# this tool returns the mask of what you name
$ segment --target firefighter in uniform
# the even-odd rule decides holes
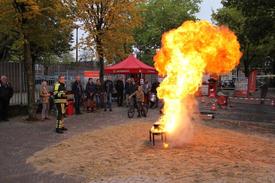
[[[68,129],[64,127],[64,120],[65,110],[65,106],[67,102],[66,90],[65,85],[65,76],[61,75],[58,78],[58,82],[55,83],[54,88],[54,102],[56,105],[57,113],[56,130],[57,133],[64,133],[62,132]]]

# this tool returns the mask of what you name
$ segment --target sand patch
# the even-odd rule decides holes
[[[38,171],[51,171],[57,174],[61,173],[79,176],[84,176],[88,182],[275,182],[275,140],[274,136],[267,137],[238,132],[231,130],[215,128],[199,124],[194,125],[194,136],[191,142],[182,147],[175,148],[163,149],[160,142],[154,147],[148,143],[148,130],[152,127],[150,123],[137,122],[122,125],[105,127],[106,128],[75,136],[60,143],[35,153],[32,157],[28,158],[27,163],[31,163]]]

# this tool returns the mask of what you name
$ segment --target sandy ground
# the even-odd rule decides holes
[[[132,121],[126,124],[108,127],[74,136],[59,143],[36,153],[27,159],[27,163],[32,164],[38,171],[47,172],[52,172],[56,174],[65,174],[84,177],[89,182],[181,182],[261,182],[275,182],[275,136],[271,134],[248,133],[240,130],[225,129],[214,125],[209,126],[204,123],[198,123],[194,125],[194,135],[191,142],[181,147],[164,149],[158,137],[157,144],[153,147],[148,141],[148,131],[152,124],[141,119]]]

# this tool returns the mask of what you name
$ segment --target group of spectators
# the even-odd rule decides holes
[[[124,82],[122,77],[120,77],[114,81],[112,79],[109,75],[102,85],[99,79],[95,79],[89,78],[85,88],[82,83],[80,76],[76,76],[75,80],[72,84],[72,93],[74,97],[74,102],[75,114],[81,114],[81,106],[83,106],[87,112],[91,112],[97,109],[103,108],[105,112],[106,110],[112,111],[112,98],[116,92],[117,105],[122,106],[126,105],[128,108],[130,100],[129,96],[137,91],[139,85],[133,78],[129,78]],[[141,85],[144,96],[143,102],[145,102],[150,105],[151,108],[157,107],[158,103],[158,100],[156,96],[157,91],[156,90],[159,84],[158,82],[154,82],[152,85],[147,81],[146,81]],[[42,120],[48,119],[49,101],[50,93],[47,88],[47,82],[43,81],[41,85],[40,92],[41,101],[42,105]],[[149,99],[151,93],[153,93],[154,99]]]
[[[95,82],[91,77],[88,81],[85,88],[82,85],[80,78],[80,76],[77,76],[76,79],[72,85],[72,92],[74,96],[74,100],[75,110],[76,114],[81,114],[80,108],[81,104],[85,104],[86,110],[88,111],[92,111],[96,109],[97,108],[103,108],[106,112],[108,108],[110,112],[111,110],[112,112],[112,97],[114,85],[112,80],[108,77],[108,79],[104,81],[103,86],[98,78]]]
[[[102,109],[112,111],[112,101],[113,97],[116,97],[118,106],[124,106],[129,107],[131,98],[133,98],[139,102],[146,103],[152,108],[157,107],[158,105],[158,100],[156,96],[157,90],[159,83],[155,81],[152,85],[147,81],[146,81],[140,85],[134,78],[129,78],[124,82],[122,77],[119,78],[113,81],[110,76],[101,84],[100,79],[94,79],[90,78],[84,88],[81,81],[80,76],[76,76],[75,80],[72,84],[72,89],[71,93],[74,97],[74,104],[75,114],[81,114],[81,107],[83,106],[86,111],[90,112],[95,110]],[[46,80],[41,83],[39,94],[40,94],[41,112],[41,120],[44,121],[49,119],[50,101],[57,101],[56,98],[55,92],[59,92],[61,85],[66,95],[71,92],[66,91],[65,81],[65,77],[61,76],[62,80],[58,79],[57,84],[58,84],[57,91],[55,91],[56,85],[54,87],[54,91],[50,91]],[[9,102],[13,95],[13,89],[8,81],[7,76],[1,76],[0,83],[0,120],[8,121],[8,112]],[[57,110],[56,102],[52,102],[56,104],[52,106]]]
[[[109,77],[104,81],[102,85],[99,79],[95,80],[94,81],[91,77],[88,81],[85,88],[83,87],[79,76],[77,76],[75,81],[72,85],[72,92],[74,95],[75,106],[75,110],[76,114],[81,114],[80,108],[82,103],[87,111],[94,111],[95,109],[104,108],[104,111],[112,111],[112,99],[116,90],[116,97],[117,105],[121,107],[125,104],[128,108],[130,100],[130,96],[138,90],[139,84],[135,82],[134,78],[128,78],[125,83],[121,77],[113,81],[111,77]],[[157,93],[156,89],[160,83],[156,82],[151,86],[147,80],[144,84],[140,85],[144,95],[144,98],[142,102],[145,102],[149,104],[149,94],[152,93],[156,94]],[[156,96],[154,102],[151,102],[151,107],[157,107],[158,100]]]

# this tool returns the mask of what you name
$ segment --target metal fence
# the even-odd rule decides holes
[[[27,104],[27,81],[25,75],[24,69],[24,65],[21,63],[20,63],[0,62],[0,75],[6,75],[8,78],[8,80],[11,84],[14,90],[14,95],[10,101],[11,105],[18,104]]]

